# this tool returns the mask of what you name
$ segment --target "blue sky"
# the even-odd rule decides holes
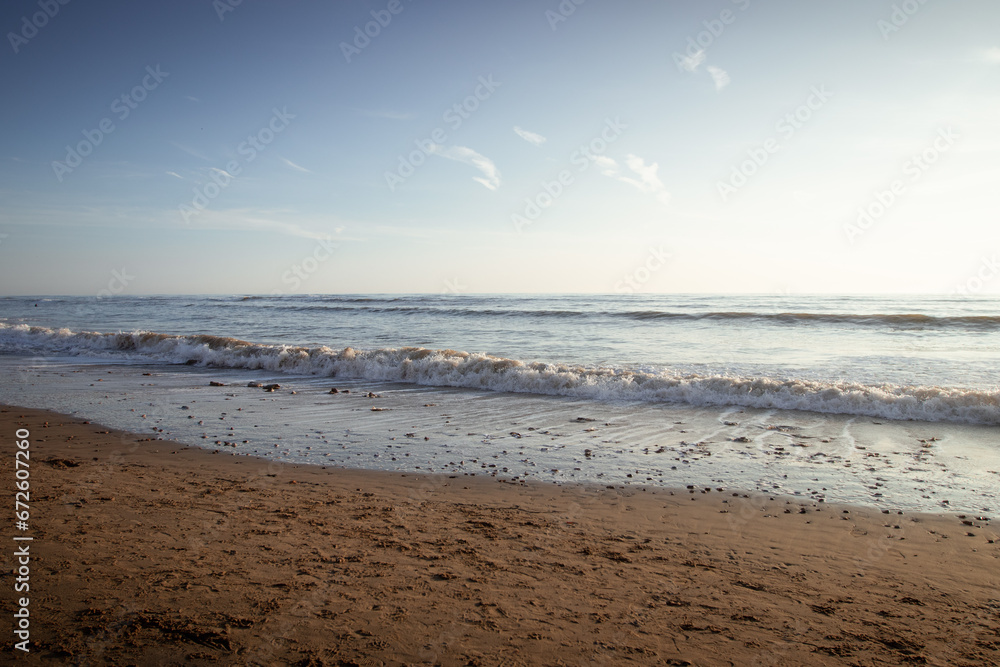
[[[39,0],[6,2],[0,12],[0,72],[6,93],[0,115],[0,294],[95,294],[111,285],[116,293],[427,292],[954,292],[960,288],[1000,293],[996,256],[1000,249],[1000,4],[986,0],[947,3],[940,0],[811,2],[749,0],[702,2],[519,1],[217,2],[127,3]]]

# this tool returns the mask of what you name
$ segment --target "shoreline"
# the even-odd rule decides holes
[[[43,360],[37,363],[17,358],[0,360],[0,372],[9,372],[15,381],[0,388],[0,403],[30,405],[79,416],[118,428],[239,453],[292,462],[418,473],[487,474],[516,482],[525,480],[682,488],[690,483],[911,512],[995,513],[1000,490],[1000,455],[995,446],[996,428],[922,422],[892,422],[806,412],[619,403],[348,379],[338,380],[339,393],[332,393],[330,378],[240,370]],[[281,389],[268,393],[253,384],[279,384]]]
[[[393,472],[304,465],[237,456],[107,428],[67,415],[7,405],[0,407],[5,442],[4,477],[13,481],[13,433],[20,427],[31,431],[32,643],[28,664],[110,662],[221,664],[336,664],[339,659],[397,664],[677,664],[886,664],[995,664],[1000,627],[996,614],[1000,541],[991,523],[968,516],[904,513],[747,492],[539,482],[503,483],[487,477]],[[6,571],[3,587],[13,599],[13,576]]]

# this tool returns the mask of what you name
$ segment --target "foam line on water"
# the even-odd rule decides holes
[[[474,388],[501,392],[530,393],[614,401],[686,404],[696,406],[737,406],[768,409],[784,409],[867,416],[889,419],[939,421],[992,425],[1000,424],[1000,392],[947,387],[841,382],[832,383],[793,378],[687,374],[523,361],[484,354],[414,347],[362,349],[258,344],[233,338],[208,335],[175,335],[144,331],[111,333],[77,332],[66,329],[0,324],[0,353],[31,355],[73,355],[152,360],[169,363],[192,363],[223,368],[268,370],[275,372],[403,382],[432,386]]]

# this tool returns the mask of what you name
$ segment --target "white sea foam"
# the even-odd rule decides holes
[[[724,405],[861,415],[888,419],[942,421],[992,425],[1000,424],[1000,392],[944,387],[843,382],[829,383],[802,379],[642,372],[612,367],[579,366],[522,361],[483,354],[413,347],[368,349],[309,347],[257,344],[233,338],[204,335],[178,336],[152,332],[100,333],[0,324],[0,353],[49,356],[76,355],[202,365],[238,369],[262,369],[277,372],[405,382],[423,385],[472,388],[503,392],[530,393],[598,399],[697,405]]]

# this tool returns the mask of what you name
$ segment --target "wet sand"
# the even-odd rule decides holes
[[[123,430],[156,435],[190,445],[294,463],[452,475],[487,474],[511,482],[530,481],[681,488],[688,484],[730,487],[798,497],[803,501],[849,503],[896,511],[1000,514],[1000,458],[995,427],[962,424],[879,420],[850,415],[724,407],[602,402],[564,397],[339,379],[333,394],[329,376],[286,376],[266,372],[181,366],[91,363],[0,357],[0,377],[9,374],[15,381],[0,384],[0,403],[26,405],[66,413]],[[277,391],[266,391],[259,385],[279,384]]]
[[[877,665],[893,664],[1000,665],[1000,537],[990,521],[974,515],[901,514],[717,488],[676,489],[513,483],[465,475],[423,475],[300,466],[205,450],[107,428],[55,413],[5,406],[1,410],[5,494],[13,505],[14,432],[21,427],[31,431],[31,515],[29,531],[6,533],[31,536],[31,654],[18,656],[25,664],[580,665]],[[1,585],[9,610],[18,596],[9,566]]]

